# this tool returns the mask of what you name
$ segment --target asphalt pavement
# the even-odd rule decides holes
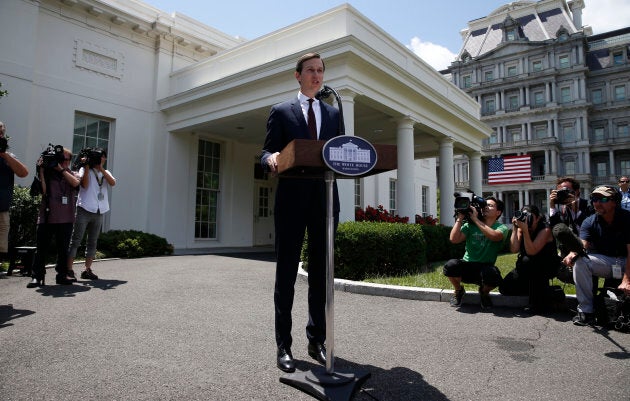
[[[315,398],[279,381],[285,374],[276,368],[273,315],[274,258],[269,252],[227,252],[214,254],[99,261],[92,266],[101,279],[97,281],[81,281],[71,286],[54,285],[54,270],[48,269],[46,287],[27,290],[28,278],[16,275],[0,277],[0,400],[311,400]],[[509,302],[497,295],[492,313],[481,312],[473,290],[467,293],[464,306],[455,309],[444,302],[450,294],[442,291],[411,289],[337,281],[334,302],[335,372],[369,372],[370,376],[352,399],[361,401],[432,400],[630,400],[630,334],[572,325],[570,310],[541,316],[524,313],[519,298]],[[314,372],[319,366],[307,354],[305,332],[307,309],[307,283],[302,279],[297,281],[294,309],[293,352],[299,371]]]

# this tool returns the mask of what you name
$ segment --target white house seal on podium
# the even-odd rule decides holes
[[[330,169],[339,174],[349,176],[359,176],[367,173],[376,165],[377,159],[377,154],[375,149],[371,143],[360,137],[343,135],[335,137],[327,141],[324,145],[322,150],[322,154],[324,162]]]

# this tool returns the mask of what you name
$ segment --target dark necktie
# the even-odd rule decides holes
[[[310,138],[314,140],[317,140],[317,133],[316,120],[312,105],[314,100],[315,99],[308,99],[309,104],[308,113],[308,119],[307,121]]]

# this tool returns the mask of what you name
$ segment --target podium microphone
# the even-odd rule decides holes
[[[319,92],[314,97],[319,100],[328,98],[332,94],[334,95],[338,106],[340,116],[339,123],[339,135],[345,135],[345,128],[343,112],[342,106],[341,99],[338,93],[333,89],[327,85],[323,85]]]
[[[328,98],[332,93],[333,95],[333,90],[329,87],[327,85],[323,85],[322,89],[315,95],[315,98],[319,100]]]

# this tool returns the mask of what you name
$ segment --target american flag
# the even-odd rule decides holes
[[[527,182],[531,182],[531,155],[522,155],[520,156],[511,156],[491,158],[488,161],[488,184],[503,184]]]

